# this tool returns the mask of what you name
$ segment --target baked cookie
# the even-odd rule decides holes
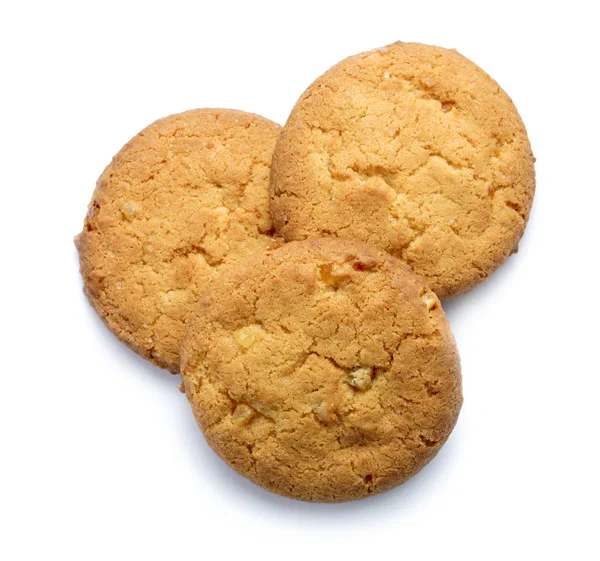
[[[399,485],[421,469],[437,453],[455,425],[462,401],[459,358],[451,331],[435,294],[403,263],[374,246],[334,237],[293,242],[257,255],[226,273],[201,297],[196,314],[190,319],[182,349],[182,379],[197,420],[210,446],[238,472],[274,493],[302,500],[336,502],[362,498]]]
[[[335,235],[372,242],[410,265],[442,299],[467,291],[494,271],[516,248],[526,225],[534,193],[534,160],[524,126],[510,98],[489,75],[456,51],[420,44],[400,42],[343,60],[315,81],[299,99],[282,131],[275,150],[271,176],[271,211],[275,228],[288,241],[323,235]]]
[[[251,252],[265,249],[271,242],[271,222],[268,211],[268,184],[272,152],[280,126],[259,116],[238,111],[219,109],[199,109],[161,119],[143,130],[122,148],[98,180],[82,232],[76,238],[85,290],[90,302],[111,330],[136,352],[158,365],[177,373],[179,369],[180,346],[186,318],[201,292],[216,272]]]

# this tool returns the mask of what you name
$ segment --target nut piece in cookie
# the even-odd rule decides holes
[[[372,382],[373,372],[373,368],[369,367],[360,367],[352,370],[348,375],[348,383],[352,386],[356,388],[361,391],[365,391],[371,388]]]

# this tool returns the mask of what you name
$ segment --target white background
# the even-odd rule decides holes
[[[303,559],[599,559],[599,328],[598,281],[600,189],[600,114],[598,21],[591,2],[417,2],[214,2],[3,2],[0,14],[1,339],[0,414],[0,558],[4,560]],[[82,294],[73,236],[78,233],[98,174],[129,138],[156,118],[195,107],[229,107],[255,112],[282,123],[305,86],[340,58],[401,39],[454,47],[488,71],[513,98],[527,125],[537,162],[537,192],[530,223],[519,250],[489,281],[445,306],[462,354],[465,402],[457,428],[437,458],[417,476],[396,490],[362,501],[337,506],[302,503],[271,495],[234,473],[206,447],[175,377],[150,365],[119,344],[95,316]]]

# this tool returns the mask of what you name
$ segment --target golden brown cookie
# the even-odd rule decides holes
[[[490,275],[516,248],[525,228],[534,195],[534,160],[524,126],[510,98],[488,74],[456,51],[419,44],[401,42],[351,57],[328,70],[307,89],[295,106],[281,134],[274,153],[271,180],[271,212],[276,230],[288,241],[323,235],[336,235],[371,242],[405,261],[425,279],[442,300],[467,291]]]
[[[186,318],[201,292],[217,271],[254,251],[265,249],[271,242],[271,223],[268,211],[268,182],[272,152],[280,126],[259,116],[238,111],[219,109],[199,109],[161,119],[142,131],[123,147],[99,178],[82,231],[76,239],[85,291],[91,303],[108,326],[120,339],[145,358],[174,372],[179,370],[179,351]]]
[[[301,500],[335,502],[364,498],[400,484],[420,470],[438,451],[454,427],[462,402],[460,366],[455,342],[437,297],[406,265],[374,246],[338,238],[323,238],[290,243],[257,255],[227,272],[201,298],[196,313],[189,322],[182,349],[182,373],[186,394],[208,443],[234,469],[270,491]]]

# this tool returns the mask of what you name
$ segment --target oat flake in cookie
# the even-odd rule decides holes
[[[510,98],[486,72],[455,51],[419,44],[401,42],[354,56],[339,63],[315,81],[299,99],[283,129],[275,150],[271,180],[271,211],[276,229],[287,241],[329,234],[371,242],[405,261],[426,280],[441,299],[467,291],[490,275],[516,248],[527,222],[534,193],[534,160],[524,125]]]
[[[111,330],[124,342],[145,358],[174,372],[179,371],[179,351],[186,318],[199,295],[220,271],[253,251],[264,250],[271,242],[271,223],[268,211],[268,182],[272,152],[280,126],[259,116],[238,111],[219,109],[199,109],[161,119],[145,129],[124,146],[99,178],[82,231],[76,238],[85,290],[90,302]]]
[[[258,255],[228,271],[201,298],[194,316],[190,318],[182,349],[182,376],[186,393],[197,420],[210,446],[234,469],[266,489],[285,496],[308,501],[337,502],[363,498],[403,483],[432,459],[453,430],[462,402],[460,366],[455,342],[437,297],[406,265],[376,247],[338,237],[293,242]]]

